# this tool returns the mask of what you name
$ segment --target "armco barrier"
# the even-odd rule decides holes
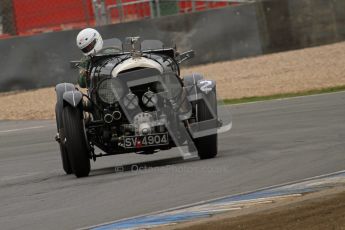
[[[341,0],[271,0],[267,1],[263,1],[259,6],[261,28],[263,41],[262,45],[264,53],[268,53],[287,50],[321,45],[340,41],[345,39],[345,1]]]
[[[196,57],[186,64],[191,65],[234,59],[269,53],[337,42],[345,39],[345,1],[341,0],[268,0],[251,4],[175,16],[169,16],[156,19],[151,19],[120,24],[110,25],[98,28],[104,38],[116,37],[123,39],[128,36],[140,36],[144,39],[160,39],[167,44],[176,43],[179,51],[191,49],[196,50]],[[0,91],[9,91],[15,89],[29,89],[55,85],[59,82],[75,82],[77,77],[76,71],[70,69],[69,61],[80,58],[81,54],[75,45],[75,37],[79,31],[66,31],[60,32],[43,34],[29,37],[19,37],[0,40],[0,63],[1,67],[0,76]]]
[[[118,37],[123,40],[126,36],[140,36],[144,39],[159,39],[168,44],[176,43],[179,51],[194,49],[197,55],[189,64],[197,64],[232,59],[261,54],[260,39],[256,18],[256,5],[245,5],[237,7],[226,8],[176,16],[172,16],[105,26],[98,28],[104,38]],[[77,76],[76,70],[70,70],[69,60],[77,60],[82,56],[75,44],[75,40],[78,30],[43,34],[27,37],[18,37],[0,41],[0,63],[2,69],[0,73],[0,91],[8,91],[16,89],[29,89],[55,85],[60,82],[76,82]]]

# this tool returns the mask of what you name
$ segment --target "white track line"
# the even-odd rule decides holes
[[[0,130],[0,133],[5,133],[14,132],[26,130],[37,129],[43,128],[46,126],[36,126],[32,127],[20,128],[16,129],[4,130]]]
[[[307,95],[299,96],[291,96],[273,99],[265,99],[256,101],[233,104],[224,104],[226,105],[233,106],[237,106],[250,104],[265,103],[275,101],[285,101],[289,100],[300,99],[312,97],[317,97],[329,95],[340,94],[345,94],[345,91],[339,91],[335,92],[323,93]]]
[[[245,192],[237,193],[233,194],[210,199],[188,204],[165,209],[159,211],[155,211],[144,214],[139,215],[120,219],[106,222],[99,224],[91,226],[79,228],[76,230],[84,230],[99,227],[105,225],[111,224],[117,222],[124,221],[132,219],[137,218],[148,216],[155,215],[167,212],[176,211],[174,210],[189,208],[198,205],[200,205],[212,202],[218,200],[234,196],[242,195],[246,194],[260,191],[289,185],[294,184],[305,182],[310,180],[321,179],[321,178],[333,176],[338,174],[345,173],[345,169],[340,171],[332,172],[333,173],[322,174],[320,175],[307,178],[279,184],[260,188],[256,190],[252,190]]]

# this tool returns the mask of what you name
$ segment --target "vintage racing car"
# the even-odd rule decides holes
[[[103,49],[91,58],[88,70],[87,92],[82,92],[72,83],[61,83],[56,86],[57,101],[56,106],[57,141],[60,147],[63,169],[68,175],[73,173],[78,177],[84,177],[90,174],[90,160],[102,156],[135,152],[141,154],[150,154],[177,146],[183,157],[187,157],[196,154],[202,159],[214,158],[217,154],[217,128],[222,125],[217,116],[216,82],[207,80],[198,74],[180,77],[180,63],[195,56],[193,51],[178,53],[176,48],[167,48],[161,41],[149,40],[141,42],[137,36],[126,39],[124,43],[115,38],[104,41]],[[95,153],[95,146],[102,150],[101,154]],[[78,66],[78,62],[74,62],[74,66]]]

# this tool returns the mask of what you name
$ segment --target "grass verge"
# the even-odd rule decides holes
[[[320,94],[336,92],[345,91],[345,85],[341,85],[343,86],[330,87],[321,89],[317,89],[299,92],[292,93],[274,94],[276,95],[258,96],[248,97],[233,99],[226,99],[222,101],[226,104],[236,104],[252,102],[270,100],[278,99],[295,97],[312,95],[316,94]]]

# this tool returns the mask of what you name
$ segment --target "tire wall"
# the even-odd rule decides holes
[[[262,2],[175,16],[167,16],[157,19],[150,19],[106,26],[98,28],[104,39],[114,37],[122,39],[128,36],[140,36],[144,39],[158,39],[164,41],[168,45],[176,44],[179,51],[193,49],[197,52],[195,58],[186,62],[186,65],[194,65],[241,58],[282,51],[332,43],[345,40],[345,1],[341,0],[268,0]],[[61,82],[69,82],[76,83],[77,77],[77,71],[70,68],[69,60],[78,60],[82,55],[75,45],[75,40],[78,30],[66,31],[42,34],[28,37],[18,37],[0,40],[0,64],[1,68],[0,75],[0,92],[21,89],[30,89],[51,86]]]

